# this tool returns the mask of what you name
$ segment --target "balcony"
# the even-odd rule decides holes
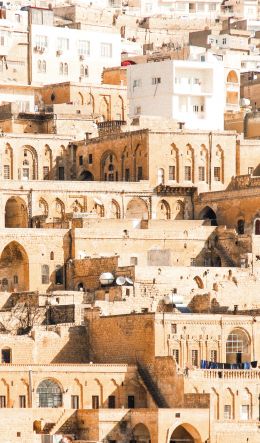
[[[238,369],[197,369],[189,372],[189,377],[195,380],[206,380],[204,379],[213,380],[221,379],[228,380],[260,380],[260,369],[246,369],[242,370]]]

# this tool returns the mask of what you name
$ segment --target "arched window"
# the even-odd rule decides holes
[[[19,282],[18,277],[17,275],[16,275],[14,275],[13,280],[14,284],[18,284],[18,280]]]
[[[59,66],[59,74],[62,75],[63,75],[63,63],[60,63]]]
[[[226,345],[226,362],[229,363],[240,364],[243,362],[251,361],[250,348],[250,343],[249,338],[245,331],[238,329],[233,329],[227,338]]]
[[[39,385],[36,392],[37,394],[37,407],[44,408],[62,407],[62,391],[59,385],[55,382],[51,380],[47,379],[48,380],[43,380]]]
[[[80,68],[80,76],[83,77],[88,77],[89,75],[89,69],[87,65],[81,65]]]
[[[64,63],[63,72],[63,74],[67,76],[68,74],[68,64],[66,63]]]
[[[60,285],[64,284],[63,283],[63,267],[61,265],[57,265],[56,268],[55,280],[55,284]]]
[[[245,223],[243,219],[239,219],[237,223],[237,231],[239,235],[243,235],[244,233],[244,227]]]
[[[43,284],[48,284],[49,282],[49,266],[47,265],[42,265],[41,267],[42,283]]]
[[[50,260],[54,260],[54,253],[55,252],[51,251],[50,256]]]

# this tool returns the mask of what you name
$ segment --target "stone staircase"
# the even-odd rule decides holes
[[[75,410],[68,410],[64,409],[61,414],[58,420],[57,421],[50,430],[49,434],[53,435],[57,433],[71,434],[75,434],[77,430],[77,426],[76,415]]]
[[[146,368],[138,362],[137,364],[138,372],[143,382],[147,388],[152,397],[154,402],[158,408],[167,408],[168,406],[165,400],[158,387],[152,378],[152,377],[147,368]]]

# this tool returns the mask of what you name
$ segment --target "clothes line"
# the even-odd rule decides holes
[[[209,361],[205,360],[201,360],[200,364],[200,368],[203,369],[246,369],[257,368],[257,361],[238,363],[224,363]]]

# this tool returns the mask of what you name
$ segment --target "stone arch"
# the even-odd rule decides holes
[[[238,83],[238,78],[237,73],[233,70],[229,71],[229,72],[227,76],[227,82],[230,83]]]
[[[109,99],[108,101],[107,97],[103,96],[100,102],[99,111],[99,115],[101,115],[104,121],[109,121],[110,119],[110,110]]]
[[[149,212],[148,207],[145,201],[139,197],[135,197],[129,201],[127,205],[126,214],[126,218],[131,219],[143,219],[147,220],[149,217]]]
[[[29,291],[29,261],[28,256],[23,246],[16,241],[12,241],[6,245],[1,254],[0,263],[0,277],[2,289],[3,290],[13,291],[15,289],[19,291]]]
[[[245,362],[251,362],[251,337],[245,329],[237,327],[231,330],[227,337],[226,342],[226,362],[233,364],[241,364]]]
[[[13,179],[13,150],[10,144],[8,143],[6,143],[5,149],[2,160],[3,168],[3,178],[6,179]]]
[[[200,212],[199,217],[199,219],[202,220],[210,220],[211,222],[211,226],[218,226],[217,220],[217,216],[215,212],[211,207],[207,206]]]
[[[202,440],[200,435],[197,429],[192,425],[187,423],[185,423],[178,425],[171,433],[170,440],[169,438],[169,443],[176,443],[180,441],[185,441],[188,443],[202,443]]]
[[[65,213],[65,206],[62,200],[58,198],[56,198],[53,203],[52,205],[52,209],[53,215],[55,218],[64,219]]]
[[[44,180],[48,180],[51,178],[52,174],[51,174],[53,166],[52,150],[51,149],[49,145],[45,145],[45,149],[43,161],[43,178]]]
[[[29,145],[24,145],[23,148],[23,161],[21,167],[18,172],[19,179],[28,180],[37,180],[38,178],[38,156],[37,152],[35,148]],[[23,163],[26,162],[26,164]]]
[[[169,166],[171,166],[174,168],[173,173],[173,180],[176,180],[176,182],[179,182],[179,150],[174,143],[171,146],[171,159],[169,163]]]
[[[260,235],[260,218],[256,218],[254,221],[254,234],[256,235]]]
[[[118,202],[114,199],[112,199],[111,206],[111,218],[116,219],[120,219],[121,215],[120,206]]]
[[[47,201],[43,198],[41,197],[39,201],[39,206],[41,213],[41,215],[43,215],[47,217],[48,217],[49,211],[49,209]]]
[[[95,101],[94,97],[92,93],[89,93],[88,98],[87,105],[90,106],[90,110],[92,115],[94,115],[95,111]]]
[[[179,200],[177,200],[175,207],[175,215],[174,219],[177,220],[184,220],[185,210],[185,206],[183,201]]]
[[[82,106],[84,105],[84,98],[82,93],[80,92],[78,92],[78,97],[77,104],[78,104]]]
[[[157,211],[156,218],[159,219],[167,220],[171,218],[171,212],[169,203],[165,200],[164,199],[160,201],[159,201],[157,205]]]
[[[8,228],[28,228],[28,213],[27,206],[25,202],[22,198],[18,197],[12,197],[7,200],[5,207],[5,227]]]
[[[224,183],[224,176],[225,178],[224,169],[224,152],[221,146],[218,144],[216,147],[215,155],[214,174],[214,181],[218,181],[222,183]],[[219,168],[219,170],[215,169],[218,168]]]
[[[190,145],[192,144],[187,144],[186,146],[186,150],[184,162],[184,169],[185,167],[184,173],[184,177],[185,181],[189,181],[194,182],[194,148]],[[190,168],[190,170],[189,171],[185,168]]]
[[[214,417],[217,420],[219,420],[220,416],[220,409],[219,411],[220,405],[219,398],[219,394],[215,388],[211,388],[213,399]]]
[[[198,287],[198,288],[203,289],[204,289],[204,284],[202,280],[199,276],[195,276],[193,280],[195,281]]]
[[[71,208],[73,212],[83,212],[83,207],[81,203],[76,199],[73,203],[72,202]]]
[[[133,440],[137,443],[150,443],[151,439],[151,436],[147,426],[142,423],[139,423],[133,428],[132,433]]]
[[[79,180],[84,181],[94,181],[94,176],[91,172],[87,170],[83,170],[80,174],[79,176]]]
[[[108,150],[102,155],[100,163],[101,171],[101,180],[108,181],[118,181],[119,177],[119,164],[117,156],[112,150]]]
[[[42,381],[41,381],[38,386],[36,391],[37,403],[37,407],[42,408],[53,408],[62,407],[62,397],[63,389],[60,383],[53,379],[46,379]]]

